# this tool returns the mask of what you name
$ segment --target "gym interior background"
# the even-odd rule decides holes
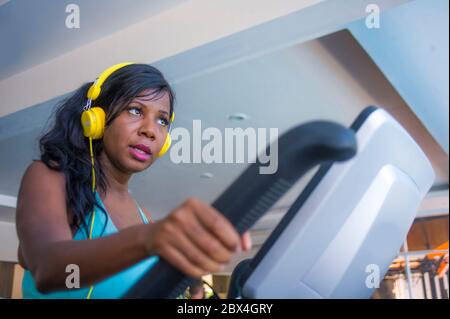
[[[161,69],[174,87],[178,100],[176,125],[191,130],[193,119],[201,119],[204,127],[277,127],[281,134],[292,126],[311,120],[332,120],[348,126],[364,107],[371,105],[383,107],[402,124],[427,155],[436,174],[435,183],[418,210],[416,219],[401,249],[373,298],[411,298],[440,299],[449,298],[448,276],[449,204],[448,113],[449,106],[448,82],[448,0],[387,0],[381,1],[339,0],[267,1],[234,1],[218,0],[212,5],[200,0],[145,1],[134,0],[132,5],[122,0],[70,1],[79,7],[80,28],[66,26],[66,2],[10,0],[0,0],[0,298],[21,298],[21,280],[23,271],[17,263],[17,237],[15,227],[15,206],[20,180],[31,159],[38,157],[37,140],[55,103],[108,66],[123,60],[144,61]],[[137,200],[149,209],[155,219],[161,218],[187,197],[195,196],[211,202],[244,170],[246,164],[174,164],[166,157],[159,160],[151,169],[133,178],[129,190]],[[237,255],[224,271],[204,277],[222,297],[226,296],[230,274],[239,261],[255,254],[312,175],[311,173],[273,207],[270,212],[251,229],[253,248],[248,254]],[[373,20],[367,24],[368,16],[374,12],[365,10],[374,3],[379,10],[379,26]],[[156,185],[162,185],[158,192],[148,192]]]

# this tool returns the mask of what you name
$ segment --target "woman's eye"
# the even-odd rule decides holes
[[[160,117],[159,120],[161,125],[166,126],[168,126],[169,122],[166,118],[162,117]]]
[[[136,115],[140,115],[141,114],[141,110],[139,108],[135,107],[131,107],[129,108],[128,109],[129,113]]]

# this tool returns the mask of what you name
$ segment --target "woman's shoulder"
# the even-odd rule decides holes
[[[19,195],[26,195],[30,196],[30,193],[38,192],[39,193],[45,192],[49,194],[54,194],[61,191],[65,189],[65,177],[63,172],[60,172],[47,166],[43,161],[39,160],[33,160],[26,169],[21,181],[21,184],[18,197],[22,197]]]
[[[33,160],[29,165],[26,170],[24,174],[24,177],[28,176],[35,177],[46,177],[58,179],[64,179],[64,173],[55,169],[57,166],[55,162],[51,162],[50,165],[55,168],[50,167],[45,163],[41,160]]]

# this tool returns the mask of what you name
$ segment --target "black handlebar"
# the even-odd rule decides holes
[[[297,126],[281,136],[275,143],[278,143],[278,170],[273,174],[260,174],[259,168],[263,165],[258,161],[250,165],[225,191],[212,205],[228,219],[240,234],[245,232],[275,204],[294,184],[301,177],[309,170],[315,166],[336,161],[344,161],[353,157],[356,153],[356,139],[353,131],[338,124],[324,121],[316,121]],[[197,280],[187,276],[162,259],[153,267],[125,294],[122,298],[175,298],[184,292],[186,288]],[[269,147],[276,147],[272,142],[265,153],[269,154]]]

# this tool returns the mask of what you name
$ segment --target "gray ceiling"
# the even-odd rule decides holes
[[[170,9],[186,0],[102,0],[87,0],[65,1],[43,0],[36,1],[24,0],[12,0],[0,6],[0,43],[8,43],[0,49],[0,80],[44,62],[76,48],[120,30],[128,26]],[[80,11],[80,29],[69,29],[65,27],[66,17],[70,14],[65,11],[67,4],[78,4]]]

